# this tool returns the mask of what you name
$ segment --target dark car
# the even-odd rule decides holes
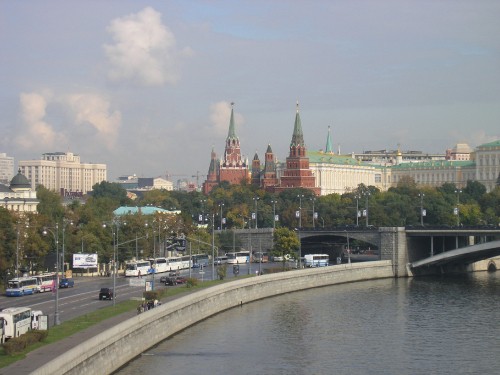
[[[114,297],[113,289],[109,288],[101,288],[99,294],[99,300],[105,300],[103,299],[112,300]]]
[[[176,277],[166,277],[164,283],[167,286],[173,286],[186,283],[186,279],[183,277],[178,276]]]
[[[74,287],[74,280],[70,278],[65,278],[61,279],[59,284],[59,288],[70,288]]]

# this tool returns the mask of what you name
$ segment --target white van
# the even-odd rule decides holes
[[[228,262],[228,257],[226,256],[219,256],[214,259],[214,264],[217,265],[227,264]]]

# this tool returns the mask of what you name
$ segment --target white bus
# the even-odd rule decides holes
[[[325,254],[306,254],[304,257],[304,266],[307,267],[319,267],[328,266],[329,264],[329,255]]]
[[[227,259],[227,263],[230,264],[236,264],[249,263],[250,261],[250,252],[248,251],[240,251],[238,252],[234,252],[226,253]]]
[[[38,292],[53,291],[54,291],[57,286],[56,283],[56,273],[43,273],[45,274],[36,275],[34,276],[37,281],[37,286]]]
[[[149,260],[140,260],[136,261],[132,261],[126,262],[125,269],[125,276],[128,277],[133,277],[146,276],[150,270],[151,266],[151,264]]]
[[[18,278],[15,278],[8,281],[6,292],[6,296],[20,296],[37,293],[38,291],[37,279],[34,277],[22,277]]]
[[[201,266],[205,267],[208,266],[209,262],[209,256],[206,254],[195,254],[197,255],[192,255],[192,267],[195,268],[200,268]]]
[[[6,308],[0,311],[0,319],[2,319],[4,324],[4,334],[6,339],[17,337],[31,330],[32,320],[32,312],[30,308],[26,307],[15,307],[11,308]]]
[[[188,269],[190,268],[192,263],[191,258],[188,254],[187,256],[179,256],[169,257],[167,258],[168,266],[168,270],[171,271],[175,271],[183,269]]]
[[[149,259],[151,266],[151,268],[154,268],[156,274],[157,273],[163,273],[169,271],[168,260],[164,257],[161,257],[157,258],[153,258]]]

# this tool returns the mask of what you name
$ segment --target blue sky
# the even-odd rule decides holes
[[[285,160],[292,135],[296,104],[299,100],[305,141],[309,150],[324,149],[329,125],[335,149],[345,153],[384,149],[419,150],[438,154],[460,142],[474,146],[500,138],[500,2],[493,0],[455,0],[233,1],[175,1],[107,0],[68,1],[0,0],[0,150],[17,160],[38,159],[43,152],[70,151],[79,154],[84,162],[107,163],[109,179],[133,173],[146,177],[171,175],[206,176],[212,146],[220,157],[228,130],[230,103],[235,102],[237,129],[243,155],[251,160],[256,151],[262,159],[269,143],[279,160]]]

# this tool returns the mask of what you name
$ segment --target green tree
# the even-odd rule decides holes
[[[293,231],[287,228],[282,227],[278,228],[274,231],[274,245],[272,251],[273,255],[283,257],[284,261],[287,258],[292,258],[297,259],[298,251],[300,247],[300,242],[297,234]]]

